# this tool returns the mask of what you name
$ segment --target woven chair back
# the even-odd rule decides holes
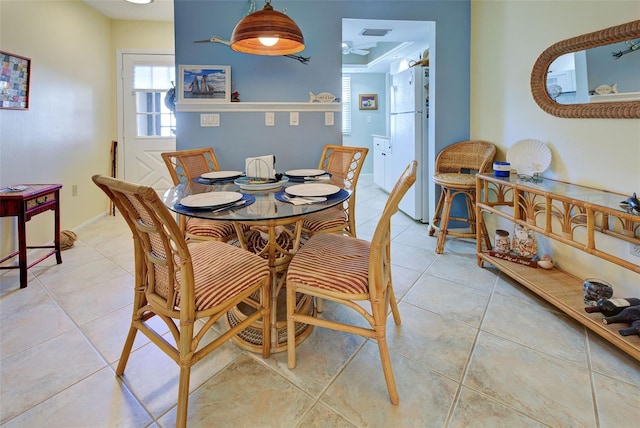
[[[163,153],[161,155],[169,171],[175,185],[188,182],[196,178],[205,173],[220,170],[219,164],[212,148],[201,148]]]
[[[453,144],[444,148],[437,156],[435,164],[435,169],[436,173],[459,173],[466,169],[470,172],[479,172],[484,173],[490,170],[492,166],[492,162],[496,152],[496,148],[492,143],[481,140],[470,140]]]
[[[171,214],[162,202],[154,189],[112,178],[96,175],[93,180],[109,197],[117,207],[133,233],[136,271],[136,287],[145,294],[145,298],[154,308],[154,312],[175,318],[183,318],[187,319],[195,313],[194,305],[187,302],[193,301],[193,268],[189,251],[183,235]],[[182,313],[176,309],[183,303],[188,313]],[[178,284],[183,284],[182,290]]]
[[[325,145],[318,168],[326,171],[336,178],[344,179],[343,188],[355,190],[360,173],[365,159],[368,152],[368,148],[360,147],[354,147],[335,145]]]

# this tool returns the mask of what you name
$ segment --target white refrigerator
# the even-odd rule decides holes
[[[395,182],[411,160],[417,160],[419,164],[416,181],[401,202],[399,209],[414,219],[426,223],[430,221],[428,217],[428,199],[426,193],[428,187],[423,181],[429,177],[424,177],[422,172],[426,171],[428,110],[425,82],[428,82],[428,69],[419,66],[391,75],[390,102],[390,154],[385,157],[385,176]]]

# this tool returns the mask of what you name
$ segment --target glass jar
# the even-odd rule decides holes
[[[533,230],[515,223],[514,228],[514,234],[512,246],[514,252],[518,255],[525,258],[534,258],[537,254],[537,239]]]
[[[497,229],[495,233],[495,237],[494,241],[495,245],[495,250],[502,253],[508,253],[510,250],[510,244],[509,231]]]

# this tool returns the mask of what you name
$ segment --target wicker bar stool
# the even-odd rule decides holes
[[[443,149],[436,158],[433,181],[441,187],[441,195],[432,221],[429,228],[429,236],[433,236],[436,230],[439,229],[436,253],[443,254],[445,241],[447,235],[465,238],[476,238],[476,219],[475,215],[476,185],[475,174],[488,172],[492,167],[492,163],[497,150],[491,142],[479,140],[470,140],[453,144]],[[458,195],[462,195],[465,199],[468,213],[468,217],[451,217],[451,209],[454,199]],[[453,231],[449,229],[449,221],[456,221],[466,223],[470,226],[470,231]],[[488,235],[485,230],[484,236],[488,241]],[[491,246],[489,241],[486,246]]]

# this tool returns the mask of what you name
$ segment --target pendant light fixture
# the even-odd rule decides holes
[[[258,55],[277,56],[293,54],[300,52],[305,48],[302,32],[296,23],[286,15],[273,9],[271,5],[271,0],[266,0],[263,10],[254,12],[244,17],[235,27],[231,36],[231,49],[238,52]]]

